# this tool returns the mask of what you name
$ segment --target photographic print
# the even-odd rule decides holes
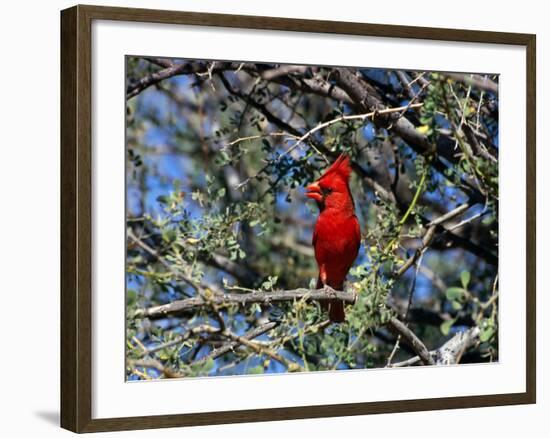
[[[499,144],[499,76],[488,72],[414,71],[371,67],[272,64],[268,63],[126,56],[126,377],[127,381],[307,372],[344,372],[351,370],[492,363],[499,360],[498,258]]]

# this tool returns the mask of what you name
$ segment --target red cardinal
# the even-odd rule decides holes
[[[317,285],[318,289],[327,285],[336,290],[343,290],[344,280],[358,253],[361,239],[359,223],[354,212],[354,203],[349,187],[349,178],[352,170],[348,156],[342,154],[318,180],[306,187],[306,196],[316,201],[320,211],[313,233],[313,244],[315,251],[315,256],[319,269],[319,275]],[[341,322],[345,320],[344,303],[338,300],[330,300],[328,304],[329,317],[332,322]]]

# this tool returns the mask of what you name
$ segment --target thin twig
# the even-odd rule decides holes
[[[282,364],[286,367],[289,372],[302,371],[304,370],[300,365],[288,359],[262,344],[257,343],[249,339],[244,336],[240,336],[228,331],[224,331],[222,335],[249,348],[259,355],[265,355],[273,359]]]
[[[193,365],[198,364],[202,364],[211,359],[215,359],[233,350],[239,346],[239,342],[235,341],[231,341],[226,343],[220,347],[213,350],[208,354],[200,359],[194,362]],[[245,333],[242,337],[246,339],[251,340],[268,332],[277,326],[279,324],[276,322],[270,322],[254,328]]]
[[[355,115],[344,115],[319,124],[315,127],[306,132],[303,136],[301,136],[293,146],[280,155],[278,159],[289,153],[305,140],[313,134],[318,131],[332,125],[343,121],[354,120],[359,120],[363,121],[369,118],[373,118],[379,115],[383,115],[398,112],[405,111],[411,108],[418,108],[423,106],[423,103],[416,103],[418,104],[407,105],[399,107],[391,108],[373,111],[367,113]]]
[[[161,362],[155,359],[144,359],[140,360],[129,360],[127,364],[128,368],[150,368],[155,369],[166,376],[168,378],[178,378],[185,377],[185,374],[176,371],[169,367],[164,366]]]
[[[412,256],[407,259],[394,275],[396,277],[401,277],[414,263],[420,255],[422,250],[430,245],[435,235],[437,227],[461,214],[473,205],[469,203],[466,203],[459,206],[445,214],[433,220],[426,225],[427,229],[422,238],[422,245]],[[449,232],[445,228],[443,232]]]
[[[410,105],[393,108],[389,108],[356,115],[344,115],[319,124],[299,137],[288,133],[289,138],[296,140],[294,144],[282,153],[276,158],[275,162],[279,162],[282,158],[290,153],[304,142],[309,137],[316,132],[334,124],[344,121],[353,120],[360,120],[364,121],[368,118],[372,118],[379,115],[388,114],[398,112],[412,108],[420,108],[424,103],[419,103]],[[236,186],[235,189],[240,189],[264,172],[273,163],[268,163],[255,174],[247,178]],[[329,162],[326,156],[313,145],[310,146],[328,163]],[[278,137],[281,134],[277,133]],[[233,143],[237,141],[237,138]]]
[[[177,337],[172,340],[165,342],[150,348],[144,348],[140,356],[145,357],[153,354],[159,351],[179,344],[187,340],[190,336],[194,334],[205,333],[211,333],[209,334],[217,333],[221,331],[220,329],[206,324],[202,324],[188,330],[185,334]]]
[[[422,263],[423,256],[427,248],[424,248],[421,252],[418,260],[416,263],[416,267],[414,271],[414,274],[409,290],[407,305],[403,319],[404,324],[408,327],[408,321],[410,309],[413,301],[414,294],[416,287],[417,279],[419,270]],[[400,343],[401,339],[401,333],[397,337],[397,338],[393,348],[387,360],[387,367],[391,366],[392,361],[399,348]]]

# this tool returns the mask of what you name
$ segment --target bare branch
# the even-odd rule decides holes
[[[261,75],[262,79],[269,81],[277,78],[283,76],[293,73],[304,73],[308,70],[306,66],[290,65],[282,65],[282,66],[264,71]]]
[[[389,328],[396,332],[418,355],[421,361],[426,365],[435,365],[435,361],[434,361],[425,345],[422,342],[404,323],[393,317],[388,323]]]
[[[456,334],[438,349],[428,353],[436,365],[442,365],[457,364],[464,353],[470,348],[476,345],[479,341],[480,330],[477,326]],[[401,367],[414,365],[422,360],[420,356],[414,356],[404,361],[392,364],[391,367]]]
[[[330,299],[336,299],[341,300],[347,303],[354,303],[356,298],[355,294],[351,292],[339,291],[333,289],[328,286],[323,289],[316,289],[312,290],[304,288],[300,288],[292,290],[281,290],[272,292],[268,292],[256,290],[248,293],[234,293],[212,294],[207,299],[201,296],[175,301],[168,304],[137,310],[134,315],[135,318],[141,318],[145,317],[153,319],[158,318],[164,318],[168,316],[183,313],[201,307],[214,305],[218,306],[234,304],[242,305],[246,305],[254,303],[263,304],[268,304],[274,302],[301,300],[309,300],[318,301]]]
[[[400,277],[413,265],[421,254],[431,243],[435,235],[437,227],[442,225],[443,223],[452,219],[463,213],[473,205],[469,203],[464,203],[445,214],[433,220],[426,225],[427,228],[425,233],[422,238],[422,245],[412,256],[408,258],[395,274],[395,277]]]
[[[456,158],[452,149],[443,144],[435,144],[430,141],[427,136],[418,131],[415,126],[408,118],[398,115],[390,115],[373,120],[375,124],[388,128],[390,125],[392,130],[417,152],[425,156],[432,156],[436,154],[440,155],[451,162],[456,162]],[[338,73],[337,81],[353,100],[357,110],[363,112],[383,109],[385,105],[372,87],[355,74],[351,69],[343,67],[339,67],[335,69]],[[461,188],[468,196],[473,197],[479,200],[484,198],[483,197],[469,175],[463,175]],[[447,179],[446,173],[447,167],[437,156],[431,160],[431,165]]]
[[[467,86],[471,86],[490,93],[497,94],[498,92],[498,84],[493,81],[487,77],[483,77],[478,75],[472,74],[450,73],[445,73],[446,76],[457,81],[461,82]]]
[[[418,108],[423,106],[423,103],[419,103],[415,104],[407,104],[409,105],[393,108],[386,108],[368,112],[368,113],[353,115],[344,115],[319,124],[305,133],[301,137],[297,139],[296,143],[282,154],[279,159],[288,154],[302,143],[313,134],[316,132],[334,124],[349,120],[355,120],[364,121],[369,118],[374,119],[378,116],[406,111],[410,108]]]
[[[237,341],[231,341],[213,350],[208,354],[200,359],[194,362],[194,364],[202,364],[211,359],[215,359],[231,351],[232,351],[241,344]],[[277,322],[270,322],[254,328],[250,330],[241,337],[245,339],[251,340],[268,332],[277,326]]]
[[[189,339],[191,335],[203,333],[216,333],[220,332],[220,329],[206,324],[202,324],[192,328],[185,332],[185,334],[177,337],[171,340],[158,345],[154,347],[142,349],[143,350],[140,355],[141,357],[145,357],[153,354],[163,349],[168,348],[181,343]]]
[[[286,367],[289,372],[302,371],[304,370],[300,365],[294,362],[289,360],[283,356],[277,353],[264,345],[255,342],[250,340],[244,336],[240,336],[228,331],[225,331],[220,334],[227,337],[233,341],[243,345],[249,348],[259,355],[265,355],[273,359],[282,364]]]
[[[191,73],[189,64],[184,63],[180,64],[173,64],[161,70],[159,70],[143,77],[133,84],[128,85],[126,98],[129,99],[137,95],[145,89],[162,81],[168,78],[178,75]]]
[[[140,360],[129,360],[127,365],[130,369],[141,368],[149,368],[155,369],[163,374],[168,378],[180,378],[185,377],[185,374],[176,371],[169,367],[164,366],[161,362],[155,359],[142,359]],[[134,372],[134,370],[131,371]]]

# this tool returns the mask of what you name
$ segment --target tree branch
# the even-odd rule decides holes
[[[271,81],[276,79],[282,76],[285,76],[294,73],[299,73],[304,74],[307,70],[307,66],[289,65],[283,65],[278,67],[266,70],[261,73],[261,78],[267,81]]]
[[[156,71],[148,75],[143,77],[134,83],[128,85],[126,99],[129,99],[137,95],[145,89],[162,81],[168,78],[178,75],[191,73],[189,64],[185,63],[180,64],[173,64],[161,70]]]
[[[390,115],[373,120],[375,124],[387,128],[389,123],[392,130],[418,153],[424,156],[428,156],[437,154],[454,163],[456,159],[452,148],[446,147],[449,145],[437,145],[430,142],[427,136],[419,132],[411,121],[404,117],[404,113],[399,115]],[[385,105],[376,94],[375,90],[368,84],[364,82],[348,68],[340,67],[335,69],[338,73],[337,81],[352,99],[358,112],[364,112],[383,109]],[[474,183],[468,176],[461,177],[463,185],[460,188],[470,197],[480,200],[484,198]],[[437,156],[431,160],[431,165],[446,178],[448,177],[445,173],[447,167]]]
[[[215,359],[231,351],[232,351],[241,344],[237,341],[231,341],[226,343],[220,347],[213,350],[210,353],[194,362],[194,364],[202,364],[211,359]],[[242,337],[244,339],[251,340],[268,332],[277,326],[279,324],[276,322],[270,322],[254,328],[245,333]]]
[[[430,356],[436,365],[442,365],[457,364],[464,353],[470,348],[477,344],[479,340],[480,330],[477,326],[456,334],[438,349],[429,352]],[[391,367],[402,367],[414,365],[421,361],[423,359],[418,355],[404,361],[392,364]]]
[[[205,73],[211,76],[214,72],[226,70],[236,70],[243,65],[240,63],[216,63],[216,65],[205,72],[200,69],[204,69],[204,65],[200,63],[189,63],[185,62],[176,64],[164,58],[144,58],[151,63],[163,68],[145,76],[127,85],[127,100],[137,95],[149,87],[174,76],[195,74],[202,75]]]
[[[348,303],[355,303],[355,294],[349,292],[339,291],[327,287],[323,289],[312,290],[308,289],[300,289],[272,292],[255,291],[243,294],[229,293],[222,295],[215,295],[207,299],[202,296],[176,301],[168,304],[144,309],[140,309],[135,312],[134,317],[139,318],[146,317],[151,319],[162,318],[205,306],[235,304],[245,305],[255,303],[261,303],[266,304],[279,301],[293,301],[298,299],[315,300],[338,299]],[[434,365],[434,361],[422,341],[403,323],[394,317],[387,323],[390,329],[400,335],[405,342],[416,352],[425,364]],[[245,336],[238,336],[225,330],[216,333],[229,338],[234,342],[210,353],[213,357],[218,357],[233,348],[235,342],[249,347],[256,351],[262,347],[257,344],[251,343],[249,340],[274,327],[266,324],[265,331],[247,333]]]
[[[274,302],[291,301],[304,299],[307,300],[320,301],[330,299],[337,299],[349,303],[354,303],[356,298],[355,294],[351,292],[339,291],[333,289],[328,286],[323,289],[316,289],[312,290],[304,288],[300,288],[292,290],[282,290],[271,292],[267,292],[256,290],[246,293],[235,293],[213,294],[206,297],[202,296],[198,296],[144,309],[139,309],[134,313],[134,318],[142,318],[146,317],[152,319],[164,318],[168,316],[184,313],[201,307],[214,305],[218,306],[234,304],[242,305],[246,305],[254,303],[263,304],[268,304]]]
[[[238,97],[246,103],[261,112],[267,119],[271,123],[290,134],[289,136],[295,139],[299,139],[305,135],[298,130],[286,122],[280,119],[265,106],[249,96],[232,87],[221,72],[219,77],[229,93]],[[352,167],[361,177],[366,184],[384,201],[400,205],[395,196],[394,193],[384,187],[378,182],[369,176],[368,172],[361,166],[352,160]],[[498,260],[495,256],[484,248],[476,245],[470,241],[443,229],[442,231],[451,241],[478,256],[483,258],[488,262],[492,264],[496,264]],[[314,147],[326,155],[333,157],[337,156],[337,152],[332,152],[322,144],[316,142],[309,136],[309,140],[313,143]],[[254,175],[249,177],[239,184],[239,188],[245,185],[251,180],[266,170],[268,166],[267,164]],[[392,108],[382,108],[378,113],[383,117],[385,112],[387,116],[395,113]],[[444,172],[443,164],[439,162],[441,166],[434,165],[440,172]],[[363,117],[368,116],[372,117],[372,112],[360,115],[350,117]],[[428,234],[432,234],[431,239],[435,231],[441,229],[441,227],[431,229]],[[412,258],[406,262],[412,264],[416,259]],[[274,135],[285,135],[282,133],[274,133]],[[409,264],[402,272],[406,271],[410,266]],[[433,165],[438,160],[431,160]],[[476,201],[472,200],[472,204],[468,203],[471,206]],[[319,128],[314,126],[313,131]],[[475,199],[480,198],[477,195]]]
[[[446,76],[457,81],[461,82],[467,86],[471,86],[479,89],[483,91],[492,93],[496,95],[498,92],[498,84],[493,81],[487,77],[483,77],[479,75],[472,74],[450,73],[445,73],[445,77]]]
[[[400,277],[415,263],[423,250],[429,246],[434,238],[437,227],[442,227],[443,223],[452,219],[460,215],[473,205],[469,203],[464,203],[452,210],[433,220],[426,224],[426,231],[422,238],[422,245],[412,256],[408,258],[395,274],[394,277]],[[443,227],[444,234],[447,230]]]
[[[394,317],[389,320],[388,325],[390,329],[400,335],[403,340],[416,352],[422,362],[426,365],[434,365],[436,364],[434,360],[431,356],[428,350],[421,340],[402,322]]]
[[[185,377],[185,374],[174,370],[172,368],[164,366],[161,362],[155,359],[142,359],[140,360],[129,360],[127,365],[130,369],[141,368],[150,368],[155,369],[166,376],[168,378],[180,378]],[[135,370],[131,371],[135,373]]]

